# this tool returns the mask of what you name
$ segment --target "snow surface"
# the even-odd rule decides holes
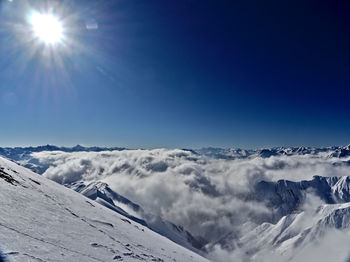
[[[347,241],[350,240],[350,234],[349,230],[350,222],[350,203],[345,204],[341,204],[323,205],[316,210],[308,210],[298,213],[290,214],[281,218],[276,224],[264,223],[250,231],[247,231],[239,240],[239,246],[247,252],[251,252],[251,261],[267,261],[267,258],[261,259],[262,254],[269,252],[280,255],[280,261],[303,261],[295,258],[301,253],[311,249],[321,250],[319,242],[322,242],[329,235],[343,234],[342,237],[346,236]],[[331,242],[327,243],[328,249],[328,253],[333,255],[334,261],[348,261],[350,253],[349,248],[341,247],[342,254],[335,252],[338,246]],[[328,261],[323,259],[313,259],[310,261]]]
[[[196,252],[200,254],[200,249],[206,244],[195,238],[187,231],[183,229],[183,228],[152,214],[146,213],[140,206],[112,190],[106,183],[98,182],[93,182],[87,185],[83,183],[78,183],[70,185],[64,185],[76,191],[110,209],[128,218],[133,221],[137,222],[164,236],[178,244]]]
[[[246,254],[247,261],[329,261],[329,257],[334,261],[350,261],[350,250],[347,244],[350,240],[350,208],[349,193],[350,177],[323,177],[315,176],[312,180],[296,182],[281,180],[274,182],[260,182],[256,188],[256,197],[264,201],[266,205],[275,210],[274,217],[275,222],[265,222],[255,226],[248,222],[242,225],[239,236],[232,232],[217,242],[224,248],[234,253],[240,252]],[[302,254],[321,253],[326,245],[328,253],[305,259]]]
[[[82,195],[30,171],[4,158],[0,158],[0,249],[9,261],[136,261],[174,261],[185,262],[189,261],[199,262],[208,260],[193,252],[178,245],[164,237],[157,234],[146,227],[133,221],[87,198]]]

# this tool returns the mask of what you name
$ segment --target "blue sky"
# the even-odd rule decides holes
[[[335,145],[350,143],[349,134],[350,32],[350,4],[343,1],[199,1],[192,0],[172,1],[106,1],[42,1],[15,0],[0,2],[0,116],[1,120],[0,145],[7,146],[47,144],[68,145],[76,144],[136,147],[195,147],[210,146],[251,148],[272,146]],[[66,31],[64,44],[48,47],[32,38],[27,17],[32,10],[49,10],[62,19]],[[98,23],[98,30],[88,30],[85,23]]]

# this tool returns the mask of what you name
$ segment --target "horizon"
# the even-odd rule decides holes
[[[94,147],[99,148],[107,148],[105,149],[118,148],[124,150],[153,150],[157,149],[176,150],[176,149],[183,150],[189,150],[212,149],[221,149],[228,150],[226,149],[245,150],[257,150],[285,148],[303,148],[301,147],[319,149],[335,147],[345,147],[350,146],[350,143],[346,144],[340,145],[330,145],[310,146],[308,145],[290,146],[283,145],[279,146],[273,146],[249,148],[237,147],[217,147],[213,146],[193,147],[137,147],[133,147],[113,145],[112,146],[108,145],[90,145],[82,144],[68,145],[46,144],[30,145],[8,146],[4,145],[0,145],[0,148],[35,148],[49,146],[61,148],[66,148],[70,149],[75,147],[94,148]]]

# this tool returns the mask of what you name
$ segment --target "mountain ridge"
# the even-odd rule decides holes
[[[97,203],[93,202],[82,195],[30,171],[12,162],[0,157],[1,174],[0,179],[0,197],[1,201],[0,210],[1,214],[7,214],[0,217],[0,247],[5,257],[15,261],[141,261],[169,261],[174,259],[178,261],[207,261],[206,259],[191,251],[182,247],[139,224]]]

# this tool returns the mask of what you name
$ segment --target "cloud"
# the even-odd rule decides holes
[[[329,229],[322,238],[317,241],[308,244],[290,260],[291,262],[306,261],[311,261],[326,262],[331,261],[350,262],[350,255],[349,246],[350,236],[349,232],[345,232],[334,229]]]
[[[350,252],[348,246],[350,239],[350,231],[344,227],[342,231],[330,226],[320,226],[325,219],[323,212],[329,213],[334,207],[327,205],[319,198],[311,193],[307,193],[307,198],[298,214],[291,214],[283,218],[276,225],[270,224],[269,226],[261,225],[253,230],[249,230],[251,235],[235,246],[233,250],[228,250],[223,248],[219,245],[214,246],[208,256],[212,261],[221,262],[225,261],[274,262],[288,262],[313,261],[322,262],[331,261],[350,262]],[[252,253],[251,250],[257,251]]]
[[[108,183],[113,190],[139,204],[148,212],[155,214],[184,227],[194,235],[201,236],[213,243],[229,232],[234,232],[239,235],[243,224],[249,221],[253,224],[257,222],[256,218],[267,217],[272,212],[260,202],[250,201],[241,195],[249,195],[255,184],[261,180],[274,181],[285,179],[296,181],[310,179],[315,175],[324,176],[340,176],[349,174],[350,168],[345,159],[341,160],[320,155],[275,156],[268,158],[252,158],[231,160],[210,158],[184,150],[155,149],[151,150],[132,150],[101,152],[78,152],[70,153],[58,151],[33,153],[32,156],[42,164],[49,166],[43,175],[62,184],[81,181],[90,182],[99,180]],[[215,247],[214,253],[224,261],[226,256],[242,258],[243,254],[240,250],[235,250],[233,254]],[[308,200],[313,206],[318,200],[313,198]]]

